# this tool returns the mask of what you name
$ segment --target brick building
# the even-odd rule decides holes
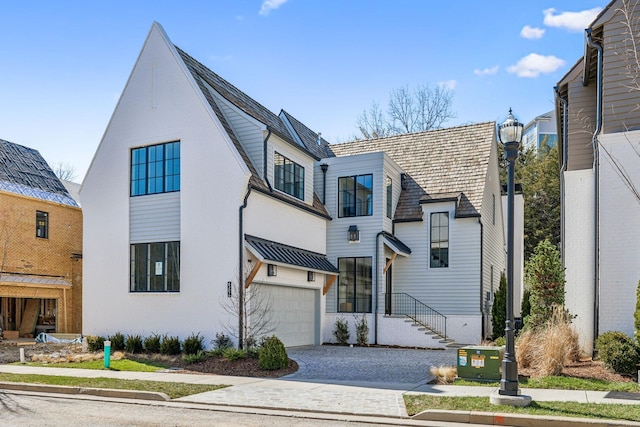
[[[73,199],[38,151],[0,139],[0,326],[5,332],[5,336],[15,336],[15,330],[22,337],[36,334],[40,332],[81,333],[82,328],[82,212],[77,201]]]

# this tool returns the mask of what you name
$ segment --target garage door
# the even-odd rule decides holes
[[[271,299],[274,323],[276,327],[274,334],[283,342],[286,347],[308,345],[312,345],[316,344],[316,332],[317,328],[316,311],[316,300],[317,290],[285,286],[254,284],[251,286],[262,286]]]

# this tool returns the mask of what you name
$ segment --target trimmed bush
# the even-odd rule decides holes
[[[104,344],[105,338],[100,336],[88,336],[86,337],[87,341],[87,346],[88,350],[93,352],[97,351],[101,351],[104,350]]]
[[[185,339],[182,343],[183,353],[189,355],[194,355],[204,350],[204,346],[203,344],[204,338],[199,334],[192,334]]]
[[[176,336],[170,337],[164,334],[160,347],[160,353],[166,355],[176,355],[181,353],[181,344],[179,338]]]
[[[222,354],[224,358],[230,361],[233,361],[246,358],[247,354],[244,350],[231,347],[223,350],[222,349]]]
[[[142,337],[139,335],[130,335],[126,337],[125,346],[125,350],[129,353],[135,354],[136,353],[142,353],[144,348],[143,343]]]
[[[193,354],[183,354],[182,358],[185,363],[188,364],[192,364],[201,362],[205,360],[206,359],[206,355],[204,351],[200,350]]]
[[[637,372],[638,352],[633,340],[627,335],[618,331],[610,331],[604,333],[598,337],[595,344],[600,358],[606,367],[617,373],[624,374],[628,374]]]
[[[338,318],[335,323],[335,328],[334,326],[333,334],[339,344],[346,345],[350,337],[350,335],[348,323],[345,318]]]
[[[154,335],[144,338],[143,344],[144,346],[144,351],[147,353],[160,353],[161,341],[161,337],[156,334],[152,334]]]
[[[228,335],[226,335],[223,333],[216,333],[216,336],[214,340],[212,340],[211,344],[212,344],[215,350],[222,350],[233,347],[233,343],[231,339]]]
[[[122,333],[118,332],[117,332],[113,335],[109,335],[108,339],[111,343],[111,350],[114,351],[123,351],[125,348],[125,337]]]
[[[355,320],[356,334],[357,344],[363,346],[368,345],[368,338],[369,328],[367,322],[366,316],[367,315],[363,314],[359,317],[354,315]]]
[[[275,336],[268,337],[263,344],[259,352],[258,361],[260,369],[265,370],[274,370],[286,368],[288,365],[288,356],[285,347],[281,340]]]
[[[493,304],[491,308],[492,328],[492,339],[495,340],[500,337],[504,336],[506,323],[506,303],[507,283],[505,274],[503,272],[500,277],[499,288],[495,294]]]

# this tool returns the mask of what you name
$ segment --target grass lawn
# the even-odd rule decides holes
[[[609,391],[640,392],[640,386],[634,382],[623,382],[609,381],[597,379],[589,379],[559,376],[552,376],[540,378],[519,378],[519,385],[524,388],[549,389],[578,390]],[[484,382],[456,379],[453,385],[474,386],[489,386],[498,388],[500,385],[500,381],[492,382]]]
[[[408,414],[413,415],[428,409],[437,409],[467,411],[515,413],[537,415],[565,416],[583,418],[601,418],[636,421],[640,421],[640,405],[606,404],[597,404],[570,402],[533,402],[528,408],[521,408],[504,405],[490,405],[488,397],[438,397],[422,395],[405,395],[404,398]]]
[[[172,399],[227,387],[227,385],[211,385],[153,381],[137,380],[127,380],[107,378],[85,378],[58,376],[40,375],[20,374],[0,373],[0,382],[19,382],[92,388],[107,388],[112,389],[160,392],[166,393]]]
[[[74,368],[98,370],[128,371],[145,372],[153,372],[170,367],[160,362],[156,361],[136,360],[123,359],[119,360],[110,360],[110,368],[104,368],[104,360],[97,360],[81,362],[57,363],[53,363],[47,364],[30,362],[23,365],[25,366],[49,367],[60,368]],[[20,365],[19,361],[12,364]]]

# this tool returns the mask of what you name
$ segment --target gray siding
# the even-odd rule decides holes
[[[594,83],[584,87],[580,75],[576,79],[569,82],[569,109],[567,131],[568,129],[568,144],[566,156],[568,160],[567,165],[567,170],[591,169],[593,164],[593,155],[592,136],[595,129],[596,109],[596,88]]]
[[[129,210],[129,219],[130,243],[141,243],[167,241],[175,241],[180,240],[180,192],[167,193],[135,197],[130,197]]]
[[[210,89],[215,97],[216,101],[232,129],[245,151],[259,175],[264,176],[264,169],[263,156],[264,150],[262,130],[256,122],[248,118],[214,91]]]
[[[413,250],[410,257],[398,257],[394,265],[394,292],[405,292],[445,315],[457,314],[462,315],[469,314],[476,315],[480,313],[480,226],[477,218],[454,218],[454,202],[443,204],[431,205],[422,222],[402,223],[396,225],[396,235]],[[449,210],[449,268],[429,268],[429,221],[431,212],[443,212]]]
[[[637,65],[631,55],[636,49],[629,37],[622,12],[618,11],[613,18],[604,25],[603,31],[604,39],[603,46],[604,50],[603,59],[603,133],[609,133],[640,129],[640,115],[637,110],[639,102],[638,82],[632,81],[637,78]],[[630,73],[628,66],[632,67]]]

